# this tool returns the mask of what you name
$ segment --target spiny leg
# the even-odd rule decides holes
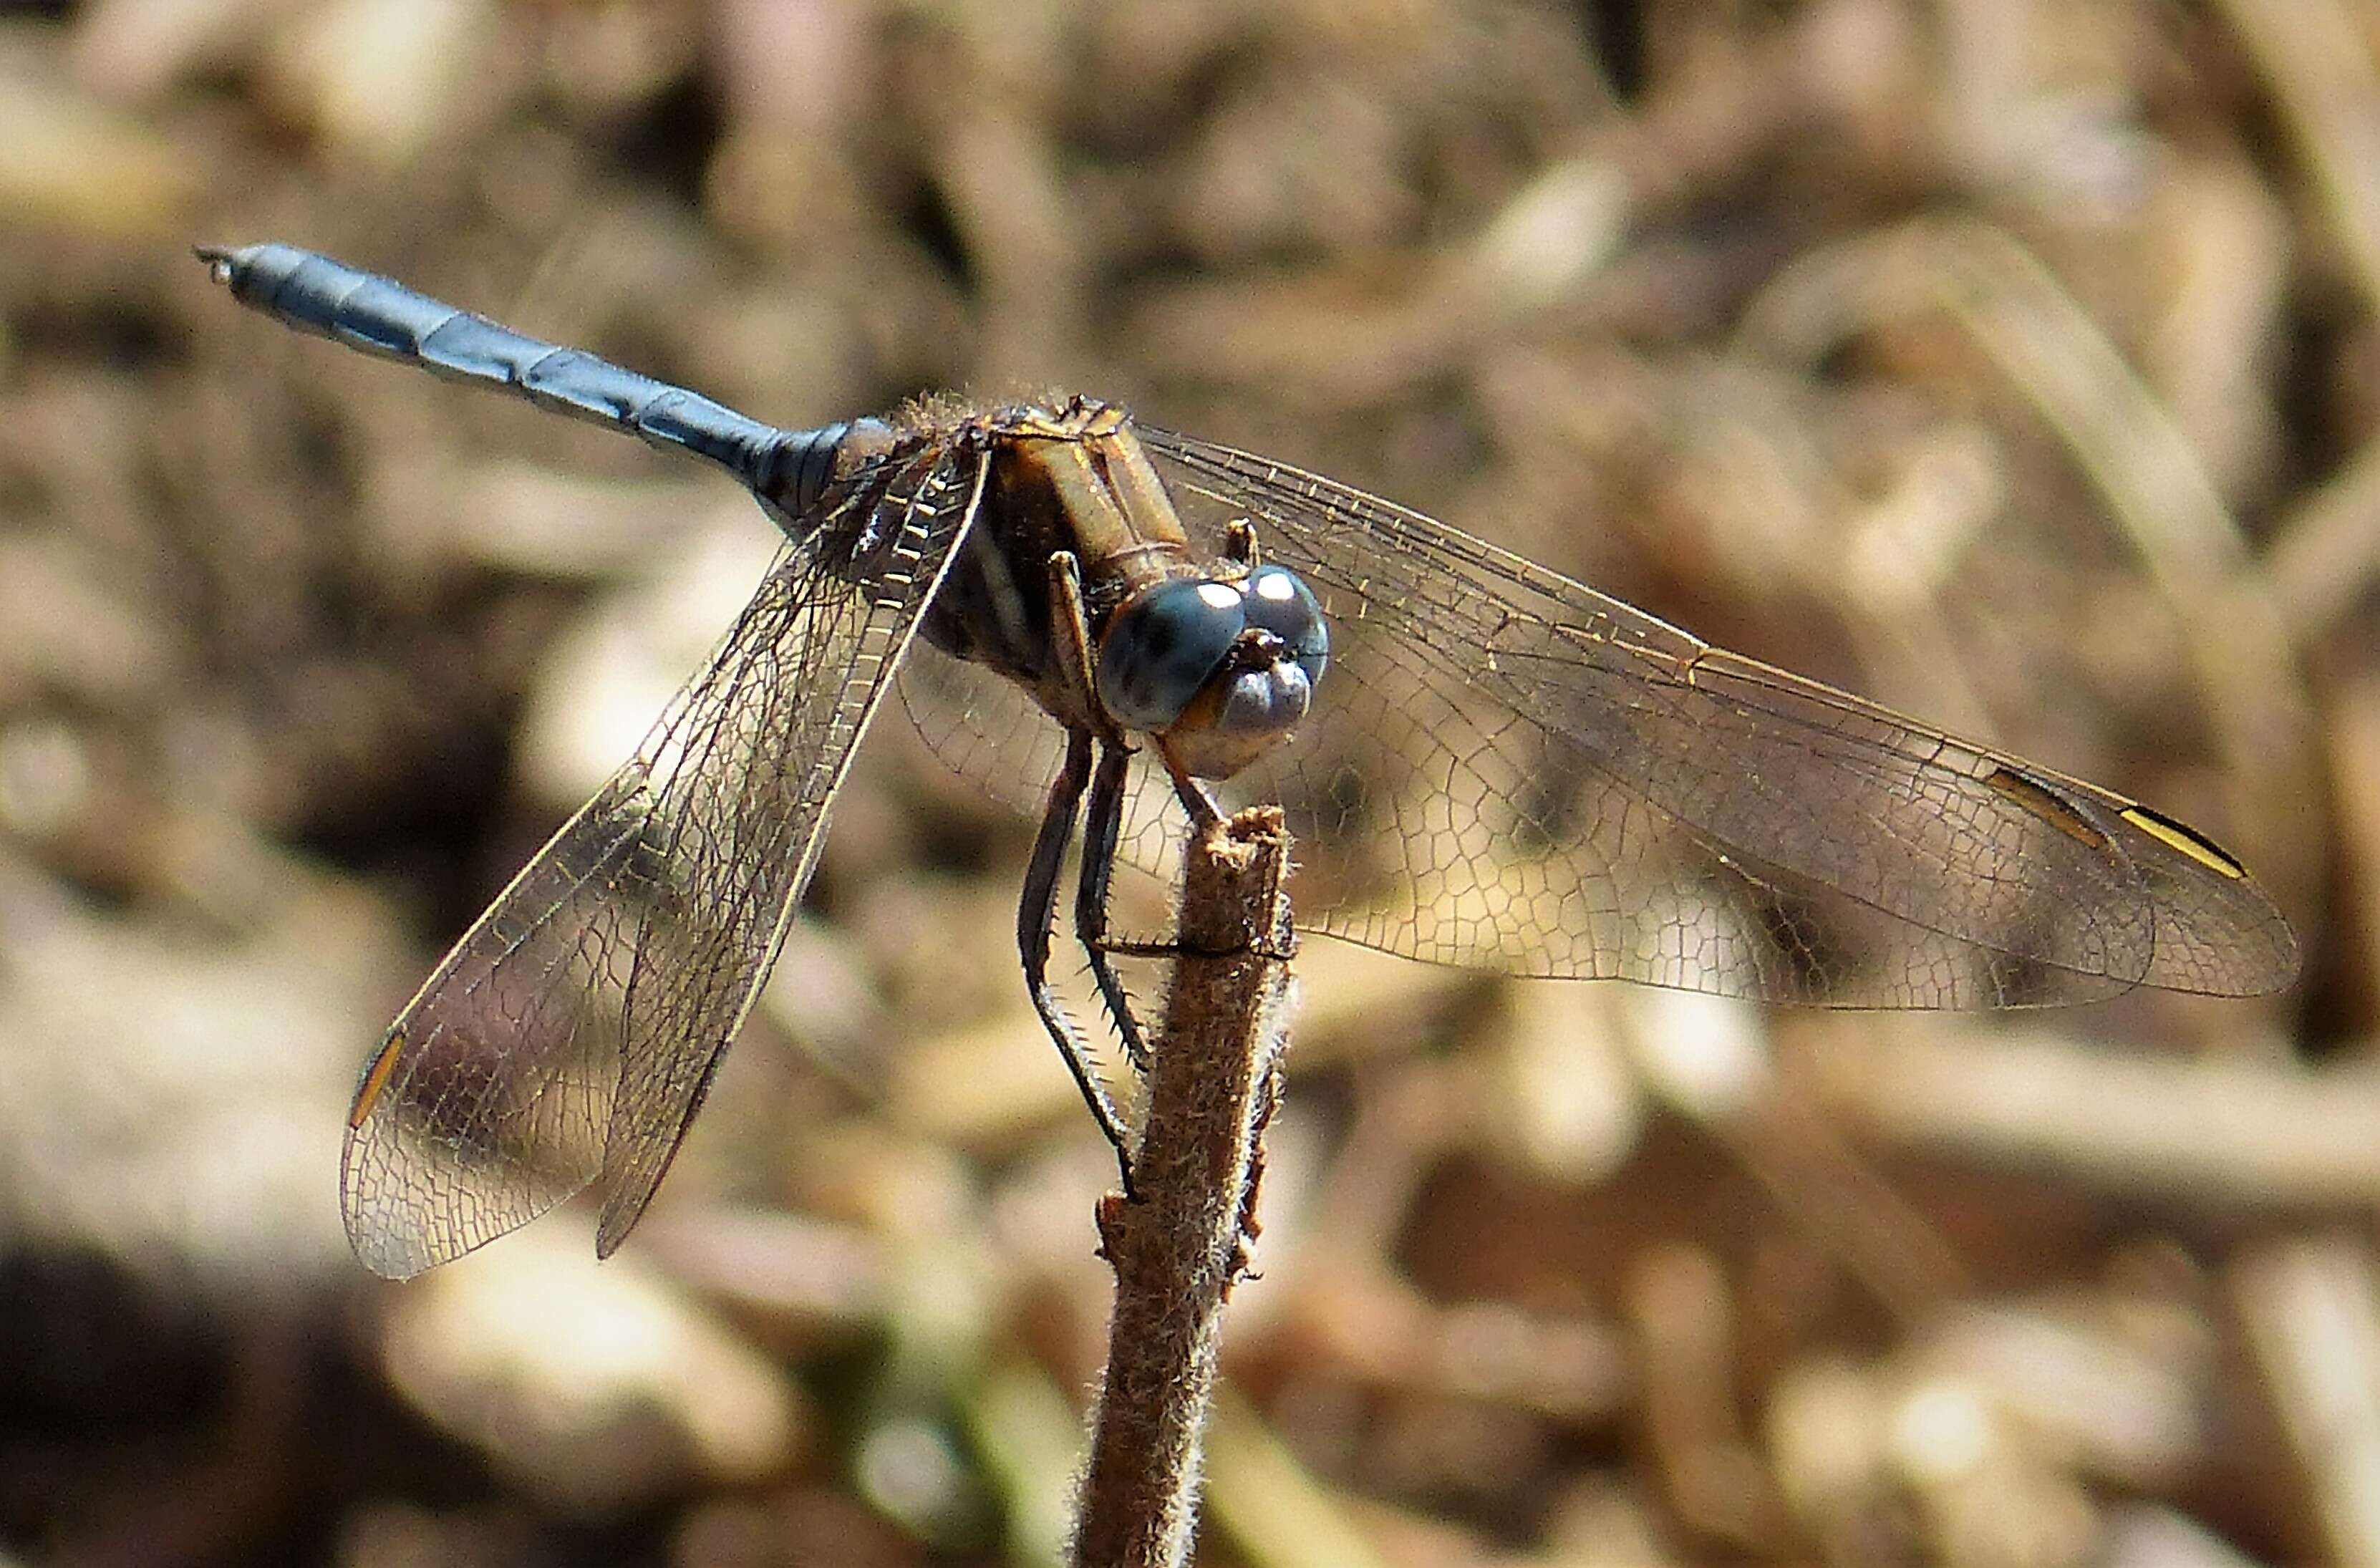
[[[1128,776],[1130,749],[1099,702],[1093,673],[1090,634],[1083,596],[1079,560],[1071,551],[1053,551],[1046,564],[1050,591],[1051,633],[1057,667],[1086,711],[1093,715],[1101,753],[1097,774],[1091,784],[1075,910],[1075,930],[1102,999],[1135,1070],[1146,1070],[1148,1053],[1105,943],[1108,901]]]
[[[1177,760],[1161,735],[1156,739],[1154,748],[1168,771],[1183,808],[1191,820],[1193,833],[1205,833],[1223,822],[1223,810],[1205,784],[1194,776]],[[1156,942],[1112,941],[1102,938],[1096,946],[1107,956],[1174,957],[1185,951],[1178,941],[1171,938]],[[1103,913],[1105,899],[1104,883],[1099,895]],[[1098,796],[1094,795],[1093,811],[1098,809]],[[1107,857],[1111,869],[1113,855]]]
[[[1108,906],[1126,794],[1131,751],[1111,742],[1101,748],[1098,768],[1090,784],[1084,826],[1084,844],[1075,915],[1075,932],[1087,956],[1088,966],[1133,1067],[1144,1072],[1148,1064],[1146,1045],[1127,996],[1113,968],[1107,939]]]
[[[1019,906],[1017,931],[1024,969],[1036,1011],[1067,1064],[1100,1131],[1116,1149],[1125,1196],[1135,1195],[1125,1126],[1117,1107],[1098,1075],[1089,1045],[1049,984],[1047,975],[1060,872],[1092,765],[1092,738],[1087,731],[1070,731],[1065,760],[1053,784],[1030,860]]]
[[[1194,776],[1176,756],[1169,744],[1160,735],[1155,748],[1174,785],[1177,796],[1193,823],[1194,831],[1206,831],[1222,820],[1222,812],[1213,795],[1202,781]]]

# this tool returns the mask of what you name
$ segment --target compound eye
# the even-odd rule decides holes
[[[1246,624],[1277,636],[1289,648],[1291,659],[1305,670],[1310,683],[1318,683],[1328,665],[1329,632],[1318,601],[1297,576],[1283,566],[1265,565],[1251,574],[1242,586],[1246,603]]]
[[[1118,609],[1108,626],[1096,672],[1099,698],[1112,717],[1128,729],[1154,731],[1170,727],[1220,666],[1247,623],[1250,602],[1236,585],[1178,577],[1148,588]]]

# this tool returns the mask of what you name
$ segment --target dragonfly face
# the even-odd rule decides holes
[[[812,431],[779,431],[689,393],[519,334],[305,250],[262,246],[202,253],[241,300],[304,330],[501,389],[723,466],[760,499],[790,543],[727,637],[614,777],[528,865],[434,971],[365,1068],[342,1165],[346,1227],[365,1263],[397,1278],[457,1256],[590,1186],[601,1199],[598,1251],[615,1248],[650,1200],[776,951],[857,743],[898,681],[936,748],[991,791],[1042,812],[1017,924],[1029,992],[1104,1131],[1123,1149],[1123,1123],[1046,976],[1062,865],[1080,833],[1074,922],[1095,981],[1130,1053],[1139,1036],[1104,942],[1109,875],[1119,857],[1162,869],[1184,824],[1234,794],[1278,803],[1310,857],[1343,868],[1299,887],[1302,925],[1409,956],[1554,978],[1615,978],[1776,1002],[1875,1007],[1984,1007],[2089,1002],[2143,986],[2236,996],[2277,990],[2298,966],[2289,928],[2235,857],[2151,808],[1723,650],[1458,529],[1313,473],[1135,421],[1099,403],[985,412],[939,406]]]
[[[1095,688],[1105,709],[1127,728],[1154,732],[1192,777],[1214,781],[1232,778],[1291,734],[1308,711],[1328,662],[1329,637],[1319,605],[1300,579],[1284,568],[1268,565],[1236,578],[1206,577],[1168,579],[1137,594],[1116,611],[1101,641]]]
[[[953,657],[992,669],[1028,691],[1061,726],[1117,739],[1145,734],[1187,778],[1228,779],[1292,735],[1328,662],[1328,632],[1314,594],[1287,568],[1256,565],[1245,529],[1235,555],[1220,557],[1195,547],[1123,410],[1077,397],[1062,409],[1008,408],[973,420],[989,463],[982,516],[996,520],[974,531],[925,614],[920,636]],[[1072,577],[1051,575],[1052,561],[1072,560]]]

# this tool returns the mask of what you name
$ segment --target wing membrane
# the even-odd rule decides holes
[[[492,1240],[592,1184],[602,1195],[598,1252],[614,1250],[650,1201],[773,957],[794,904],[813,870],[834,793],[981,498],[982,453],[947,444],[884,460],[846,495],[822,503],[822,523],[779,559],[704,671],[675,699],[636,754],[555,835],[448,954],[395,1023],[359,1090],[343,1160],[343,1203],[349,1237],[363,1262],[402,1279]]]
[[[1333,664],[1301,735],[1235,785],[1282,801],[1302,838],[1354,852],[1341,882],[1300,886],[1301,918],[1334,934],[1412,955],[1551,977],[1615,977],[1752,997],[1861,1006],[1964,1007],[2088,1000],[2143,985],[2228,995],[2284,985],[2297,964],[2294,942],[2270,899],[2215,849],[2176,838],[2120,796],[1953,738],[1836,690],[1732,654],[1518,556],[1328,479],[1222,446],[1142,426],[1144,444],[1223,513],[1254,520],[1263,552],[1307,577],[1333,626]]]

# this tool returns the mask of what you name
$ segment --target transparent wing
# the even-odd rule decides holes
[[[636,754],[552,839],[440,964],[368,1065],[351,1116],[341,1173],[346,1226],[358,1255],[374,1271],[401,1279],[480,1246],[594,1183],[602,1196],[597,1250],[607,1255],[626,1236],[666,1170],[775,953],[793,905],[813,870],[833,795],[981,498],[982,454],[938,446],[887,460],[843,496],[829,495],[805,544],[783,553],[707,667],[676,699]]]
[[[993,798],[1030,819],[1039,817],[1066,749],[1066,733],[1018,684],[982,665],[961,660],[921,641],[905,663],[899,681],[904,704],[922,739],[941,761]],[[1120,858],[1174,886],[1188,823],[1169,777],[1151,750],[1144,748],[1133,757]],[[1160,941],[1171,933],[1134,931],[1116,934]]]
[[[1721,650],[1592,590],[1433,520],[1318,476],[1216,444],[1142,426],[1143,442],[1171,472],[1185,511],[1252,520],[1263,553],[1304,575],[1329,614],[1335,641],[1315,712],[1293,741],[1232,784],[1235,796],[1281,801],[1314,869],[1296,890],[1303,923],[1355,942],[1427,959],[1550,977],[1607,977],[1772,1000],[1857,1006],[1972,1007],[2084,1001],[2142,985],[2231,995],[2276,990],[2295,973],[2295,941],[2269,898],[2212,844],[2116,795],[1966,743],[1830,688]],[[1162,807],[1147,789],[1134,817],[1143,860]]]

